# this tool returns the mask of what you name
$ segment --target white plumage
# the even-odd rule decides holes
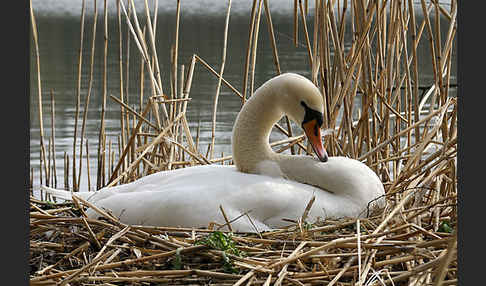
[[[272,151],[267,141],[273,124],[285,114],[298,123],[304,122],[305,110],[299,103],[303,101],[313,109],[322,112],[322,99],[318,90],[309,80],[294,74],[284,74],[271,79],[256,91],[252,98],[248,100],[238,117],[233,132],[233,155],[236,166],[207,165],[160,172],[146,176],[127,184],[106,188],[93,192],[78,192],[74,194],[92,203],[98,207],[107,209],[124,223],[139,225],[193,227],[206,227],[211,222],[225,224],[224,219],[219,207],[221,204],[229,220],[241,217],[231,223],[234,231],[255,231],[254,226],[260,231],[282,227],[288,224],[283,218],[295,220],[301,217],[309,201],[315,195],[315,199],[307,219],[312,222],[317,219],[366,216],[369,202],[374,209],[384,207],[384,189],[382,183],[373,171],[361,162],[345,157],[329,157],[328,162],[322,162],[311,156],[297,156],[277,154]],[[59,198],[71,200],[71,193],[42,186],[43,190]],[[99,216],[95,211],[88,209],[88,216],[95,218]]]

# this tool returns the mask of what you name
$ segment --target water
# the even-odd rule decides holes
[[[63,187],[63,160],[65,152],[72,158],[77,79],[81,1],[39,1],[32,2],[38,26],[45,139],[51,137],[51,118],[50,93],[55,97],[55,135],[57,186]],[[215,69],[219,70],[222,56],[224,25],[227,2],[223,1],[205,1],[182,1],[179,40],[179,65],[184,64],[187,68],[193,54],[197,54]],[[302,44],[295,48],[291,37],[293,33],[292,1],[272,0],[270,5],[282,72],[296,72],[309,77],[309,63],[303,33],[299,38]],[[244,70],[251,2],[234,0],[232,4],[224,78],[238,90],[242,90],[242,81]],[[193,135],[199,123],[201,131],[200,150],[206,150],[211,138],[212,105],[217,86],[217,79],[200,64],[196,64],[190,96],[192,100],[188,106],[187,114]],[[102,98],[103,64],[103,1],[97,1],[99,9],[93,83],[86,128],[86,134],[90,147],[90,174],[93,187],[96,177],[96,158]],[[159,0],[157,39],[158,56],[162,72],[164,91],[169,93],[170,48],[174,44],[176,1]],[[231,154],[231,129],[241,104],[239,97],[222,84],[218,109],[215,154]],[[30,164],[34,171],[34,189],[38,189],[40,145],[36,64],[33,43],[31,47],[30,86],[31,91],[30,102]],[[115,1],[109,1],[109,33],[107,89],[108,95],[119,96],[118,30]],[[255,88],[276,74],[266,21],[262,12],[255,77]],[[88,88],[93,16],[93,1],[87,1],[87,12],[85,26],[80,115],[84,110],[84,103]],[[129,105],[139,111],[140,88],[139,83],[141,58],[132,39],[130,48]],[[120,106],[108,97],[105,123],[108,136],[116,151],[119,126]],[[424,36],[418,54],[420,61],[420,85],[431,85],[433,77],[427,40]],[[144,100],[150,95],[150,87],[147,74],[144,89]],[[88,189],[85,170],[80,189]],[[442,39],[447,31],[448,21],[442,21]],[[455,57],[454,53],[452,71],[452,80],[455,84]],[[143,11],[143,1],[136,1],[139,14]],[[271,140],[283,139],[278,132],[273,132]],[[309,1],[310,15],[313,15],[313,1]],[[126,40],[127,31],[124,24],[122,32]],[[313,18],[309,16],[308,24],[311,29]],[[80,131],[81,116],[77,127]],[[122,55],[126,56],[126,44]],[[145,17],[140,17],[142,26]],[[77,158],[80,151],[77,146]]]

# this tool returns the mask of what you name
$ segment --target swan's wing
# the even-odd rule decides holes
[[[231,222],[233,229],[243,231],[254,231],[254,224],[259,231],[265,230],[287,224],[282,218],[294,219],[301,215],[315,188],[283,179],[259,175],[246,174],[236,171],[234,167],[224,166],[199,166],[194,168],[187,168],[169,172],[163,172],[151,175],[132,183],[102,190],[97,195],[90,198],[97,206],[108,210],[122,221],[129,224],[192,227],[206,227],[211,222],[226,223],[219,207],[221,206]],[[88,214],[93,217],[99,216],[92,210],[88,210]]]
[[[349,198],[337,196],[314,187],[284,179],[243,173],[236,171],[234,167],[211,165],[186,168],[168,172],[162,172],[148,176],[132,183],[99,191],[89,199],[97,206],[108,210],[126,224],[162,226],[197,227],[206,227],[212,222],[220,224],[226,223],[219,206],[223,208],[235,231],[255,231],[255,227],[260,231],[281,227],[290,224],[282,218],[295,220],[301,217],[309,201],[315,195],[315,200],[308,217],[309,221],[313,222],[319,217],[323,219],[329,216],[351,216],[356,213],[357,207]],[[88,216],[93,217],[99,216],[92,210],[88,210]]]

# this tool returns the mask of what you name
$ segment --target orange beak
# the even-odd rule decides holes
[[[328,155],[323,145],[321,137],[321,132],[316,120],[315,119],[302,124],[302,126],[307,137],[315,153],[321,162],[327,162],[328,158]]]

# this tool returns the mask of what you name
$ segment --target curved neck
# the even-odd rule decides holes
[[[254,95],[245,103],[237,117],[233,130],[232,139],[232,144],[233,160],[238,169],[243,172],[250,173],[257,173],[258,164],[263,161],[268,160],[275,160],[276,153],[271,148],[269,144],[269,137],[273,126],[284,114],[278,104],[277,94],[261,90],[258,92],[266,92],[258,96]],[[262,89],[266,88],[262,85]]]

